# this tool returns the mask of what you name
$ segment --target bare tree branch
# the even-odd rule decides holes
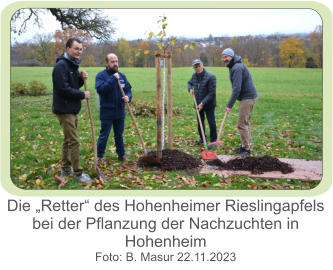
[[[14,15],[12,19],[12,22],[16,22],[18,20],[22,20],[19,30],[17,32],[19,35],[26,31],[27,23],[32,19],[34,19],[34,23],[40,26],[41,24],[39,17],[40,15],[38,10],[36,9],[19,9]],[[12,23],[12,27],[16,32],[15,26],[14,28]]]
[[[71,9],[57,8],[44,9],[48,11],[60,22],[62,29],[69,27],[74,27],[83,31],[87,32],[90,36],[100,40],[106,40],[110,39],[115,30],[110,19],[103,14],[102,10],[98,9],[77,9],[69,8]],[[40,26],[41,24],[40,15],[41,9],[22,9],[17,11],[14,15],[12,19],[12,29],[16,31],[15,26],[14,28],[13,23],[17,21],[22,20],[18,33],[19,35],[23,33],[27,28],[27,24],[30,20],[34,19],[34,23]]]

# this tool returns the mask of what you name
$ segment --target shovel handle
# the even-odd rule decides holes
[[[205,134],[203,128],[201,119],[199,111],[197,107],[197,104],[196,99],[194,93],[192,94],[194,101],[196,110],[199,123],[201,131],[202,137],[204,144],[205,149],[208,149],[207,144],[206,137],[205,139]]]
[[[228,112],[226,111],[223,118],[222,122],[219,129],[218,138],[217,136],[217,141],[219,141],[222,133],[223,128],[226,118],[228,114]]]
[[[143,139],[141,133],[138,128],[134,115],[129,104],[129,103],[126,102],[126,106],[129,112],[134,125],[138,135],[145,155],[148,153],[145,147]],[[125,93],[120,83],[120,81],[121,80],[117,79],[118,85],[123,97],[125,97]]]
[[[90,102],[89,98],[86,98],[87,103],[88,111],[90,122],[92,134],[93,139],[93,143],[94,159],[94,165],[95,169],[98,169],[97,162],[97,151],[96,138],[94,124],[91,109]],[[85,91],[88,91],[87,84],[87,82],[85,78],[84,81],[84,87]]]

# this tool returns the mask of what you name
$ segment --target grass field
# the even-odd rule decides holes
[[[253,142],[252,152],[254,156],[268,155],[283,158],[322,159],[322,129],[323,125],[322,92],[322,69],[251,68],[250,71],[259,94],[259,98],[252,115],[251,121]],[[62,134],[58,121],[51,111],[52,95],[38,97],[12,97],[10,102],[11,172],[12,180],[18,187],[28,189],[57,189],[58,185],[54,176],[60,169]],[[112,133],[108,145],[106,156],[112,163],[102,169],[112,181],[108,183],[85,186],[70,178],[68,184],[62,189],[232,189],[309,189],[318,185],[313,181],[301,181],[290,179],[272,179],[252,178],[245,176],[220,177],[214,174],[202,175],[188,175],[184,172],[167,172],[140,170],[122,170],[116,156]],[[175,149],[200,157],[201,148],[193,144],[198,138],[195,115],[192,98],[187,92],[187,82],[194,70],[187,68],[176,68],[172,69],[173,83],[173,106],[182,109],[181,113],[173,118]],[[155,103],[155,68],[120,68],[121,72],[125,73],[132,86],[133,100]],[[85,102],[83,102],[79,118],[79,134],[81,141],[81,164],[90,175],[94,177],[92,143],[89,119]],[[37,80],[44,82],[48,88],[48,92],[52,94],[51,67],[12,67],[11,72],[11,82],[26,82]],[[218,127],[223,116],[225,106],[231,94],[231,87],[227,68],[215,67],[207,67],[207,70],[213,72],[217,77],[217,101],[216,118]],[[217,150],[215,154],[230,154],[232,149],[241,144],[237,129],[238,101],[228,116],[224,129],[224,145]],[[142,153],[138,138],[129,116],[127,116],[125,130],[125,146],[129,160],[135,162]],[[148,150],[156,150],[156,122],[154,118],[139,118],[137,120]],[[103,68],[86,68],[89,74],[88,87],[92,94],[92,105],[97,137],[100,128],[98,98],[94,88],[95,75]]]

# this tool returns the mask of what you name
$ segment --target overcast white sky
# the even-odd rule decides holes
[[[157,32],[157,20],[160,15],[166,15],[168,19],[167,36],[179,36],[191,38],[198,37],[208,37],[210,33],[214,36],[221,36],[254,35],[280,33],[290,34],[291,33],[308,33],[313,31],[317,25],[322,25],[321,17],[314,11],[310,9],[162,9],[105,9],[105,13],[113,19],[116,30],[113,39],[125,38],[129,40],[140,38],[145,39],[149,31]],[[29,31],[20,37],[12,36],[19,41],[30,39],[37,33],[48,32],[53,34],[56,29],[60,29],[60,25],[50,15],[43,17],[43,26],[42,30],[35,26],[29,25]]]
[[[124,37],[129,39],[141,37],[145,37],[144,33],[148,30],[155,30],[157,26],[156,23],[159,15],[166,14],[168,24],[167,31],[168,35],[173,36],[198,37],[207,37],[210,33],[214,36],[220,36],[227,35],[231,36],[238,35],[244,35],[269,34],[278,32],[283,33],[310,32],[314,30],[316,26],[322,24],[321,18],[315,11],[308,9],[226,9],[173,9],[169,10],[122,10],[116,13],[110,9],[109,13],[117,19],[116,26],[118,28],[117,37]]]

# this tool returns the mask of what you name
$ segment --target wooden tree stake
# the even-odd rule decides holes
[[[173,139],[172,120],[172,95],[172,75],[171,71],[172,67],[171,53],[169,50],[165,56],[167,60],[167,109],[168,129],[168,149],[172,149],[173,147]]]
[[[162,157],[162,108],[162,99],[161,78],[161,69],[160,64],[161,54],[159,51],[155,52],[155,56],[156,76],[156,109],[157,129],[157,160],[159,163]]]

